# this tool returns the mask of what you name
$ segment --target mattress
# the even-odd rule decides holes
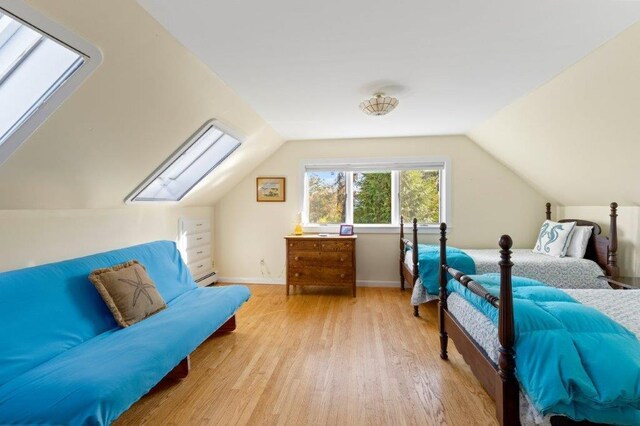
[[[566,293],[581,303],[596,308],[626,328],[640,338],[640,290],[572,289],[563,289]],[[497,328],[488,318],[457,293],[451,293],[447,300],[448,310],[453,315],[469,334],[485,351],[492,360],[497,364],[499,343]],[[528,401],[525,395],[521,391],[520,404],[521,421],[523,425],[550,425],[550,416],[541,416]]]
[[[611,289],[606,281],[598,278],[603,272],[596,262],[591,260],[579,258],[568,257],[558,258],[541,254],[535,253],[528,249],[513,249],[512,254],[513,265],[512,274],[537,280],[561,289]],[[495,249],[465,249],[465,253],[472,257],[476,265],[476,274],[495,273],[499,272],[499,252]],[[424,287],[416,285],[413,290],[412,301],[413,306],[436,299],[437,295],[429,295]],[[412,250],[408,250],[405,256],[405,263],[412,269]],[[421,283],[418,279],[417,283]]]

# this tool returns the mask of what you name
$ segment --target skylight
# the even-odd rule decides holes
[[[0,147],[8,140],[10,136],[41,108],[56,91],[83,65],[88,58],[60,42],[29,27],[0,10]],[[1,153],[0,162],[8,157],[8,154]]]
[[[239,139],[229,134],[212,121],[209,121],[151,176],[127,199],[132,202],[167,201],[180,201],[194,186],[215,169],[219,165],[234,151],[241,145]]]

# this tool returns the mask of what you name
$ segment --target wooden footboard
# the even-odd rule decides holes
[[[476,376],[489,394],[495,400],[497,418],[501,425],[520,425],[519,404],[519,385],[515,375],[515,356],[514,347],[515,337],[511,272],[513,264],[510,260],[512,241],[508,235],[503,235],[500,239],[500,298],[493,296],[479,283],[447,265],[446,252],[446,224],[442,223],[440,227],[440,259],[439,278],[440,284],[439,323],[441,346],[441,358],[448,359],[447,346],[449,337],[453,340],[458,350],[463,356]],[[447,273],[452,276],[465,287],[497,308],[499,312],[498,335],[500,343],[498,365],[493,362],[488,355],[471,337],[447,309]]]
[[[405,291],[405,282],[409,284],[410,288],[413,288],[419,276],[418,265],[418,226],[416,217],[413,220],[413,237],[412,242],[404,237],[404,219],[401,215],[400,224],[400,256],[399,263],[400,277],[401,291]],[[407,249],[412,249],[412,266],[410,269],[405,262]],[[414,316],[419,317],[419,306],[414,306],[413,312]]]
[[[439,315],[439,326],[441,346],[441,359],[448,360],[447,346],[449,337],[453,340],[457,349],[487,392],[495,401],[497,419],[502,426],[520,425],[519,384],[515,375],[516,355],[514,350],[515,338],[512,286],[512,269],[511,254],[512,240],[507,234],[500,237],[500,297],[495,297],[480,284],[461,272],[447,265],[446,250],[446,223],[440,226]],[[499,313],[498,322],[499,356],[497,366],[485,351],[467,332],[462,324],[448,311],[447,300],[447,273],[472,292],[497,308]],[[576,422],[564,416],[551,416],[552,426],[575,425],[597,425],[587,421]]]
[[[413,236],[412,240],[406,239],[404,233],[404,218],[401,216],[400,229],[400,252],[399,265],[401,290],[405,291],[405,282],[408,283],[410,288],[412,289],[419,276],[418,273],[418,251],[413,249],[413,248],[418,246],[418,228],[417,219],[413,218]],[[407,249],[412,249],[412,267],[408,267],[405,262]]]

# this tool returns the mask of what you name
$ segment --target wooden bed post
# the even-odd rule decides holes
[[[511,271],[512,267],[511,256],[512,238],[504,234],[500,239],[499,244],[501,249],[500,254],[501,259],[499,263],[500,271],[499,325],[498,323],[500,345],[498,363],[498,372],[501,380],[496,390],[496,407],[498,419],[501,425],[520,425],[519,410],[519,388],[515,373],[515,354],[514,350],[515,336],[513,304]]]
[[[412,257],[413,269],[412,273],[413,277],[412,281],[414,286],[416,281],[419,276],[418,265],[418,229],[417,218],[413,218],[413,244]],[[419,306],[415,304],[414,309],[414,313],[413,313],[415,317],[419,317]]]
[[[619,269],[617,265],[617,250],[618,246],[617,235],[617,209],[618,205],[615,201],[610,204],[610,226],[609,233],[610,237],[608,253],[607,260],[607,275],[615,277],[619,276]]]
[[[447,347],[448,343],[448,335],[445,328],[445,311],[447,308],[447,281],[446,277],[448,272],[444,270],[447,263],[446,248],[446,240],[447,242],[446,231],[447,227],[446,223],[440,223],[440,256],[439,279],[439,325],[441,349],[440,357],[445,360],[448,359]]]
[[[551,203],[547,202],[546,205],[546,218],[547,220],[551,220]]]
[[[413,248],[412,255],[413,269],[413,273],[414,277],[419,277],[418,262],[418,223],[417,218],[413,218]]]
[[[401,291],[405,291],[405,281],[403,271],[403,264],[405,260],[406,251],[405,246],[403,241],[404,237],[404,224],[403,215],[400,218],[400,262],[399,266],[400,276],[400,281]]]

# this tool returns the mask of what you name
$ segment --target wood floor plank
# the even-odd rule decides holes
[[[165,379],[117,420],[117,425],[164,424],[184,425],[203,424],[236,425],[430,425],[497,424],[494,413],[495,407],[452,344],[448,363],[439,358],[436,304],[421,310],[421,318],[414,318],[409,304],[410,294],[397,289],[359,288],[357,299],[341,288],[302,288],[287,299],[282,286],[253,285],[251,298],[237,314],[237,329],[232,333],[207,339],[192,355],[191,371],[186,379],[179,381]]]

